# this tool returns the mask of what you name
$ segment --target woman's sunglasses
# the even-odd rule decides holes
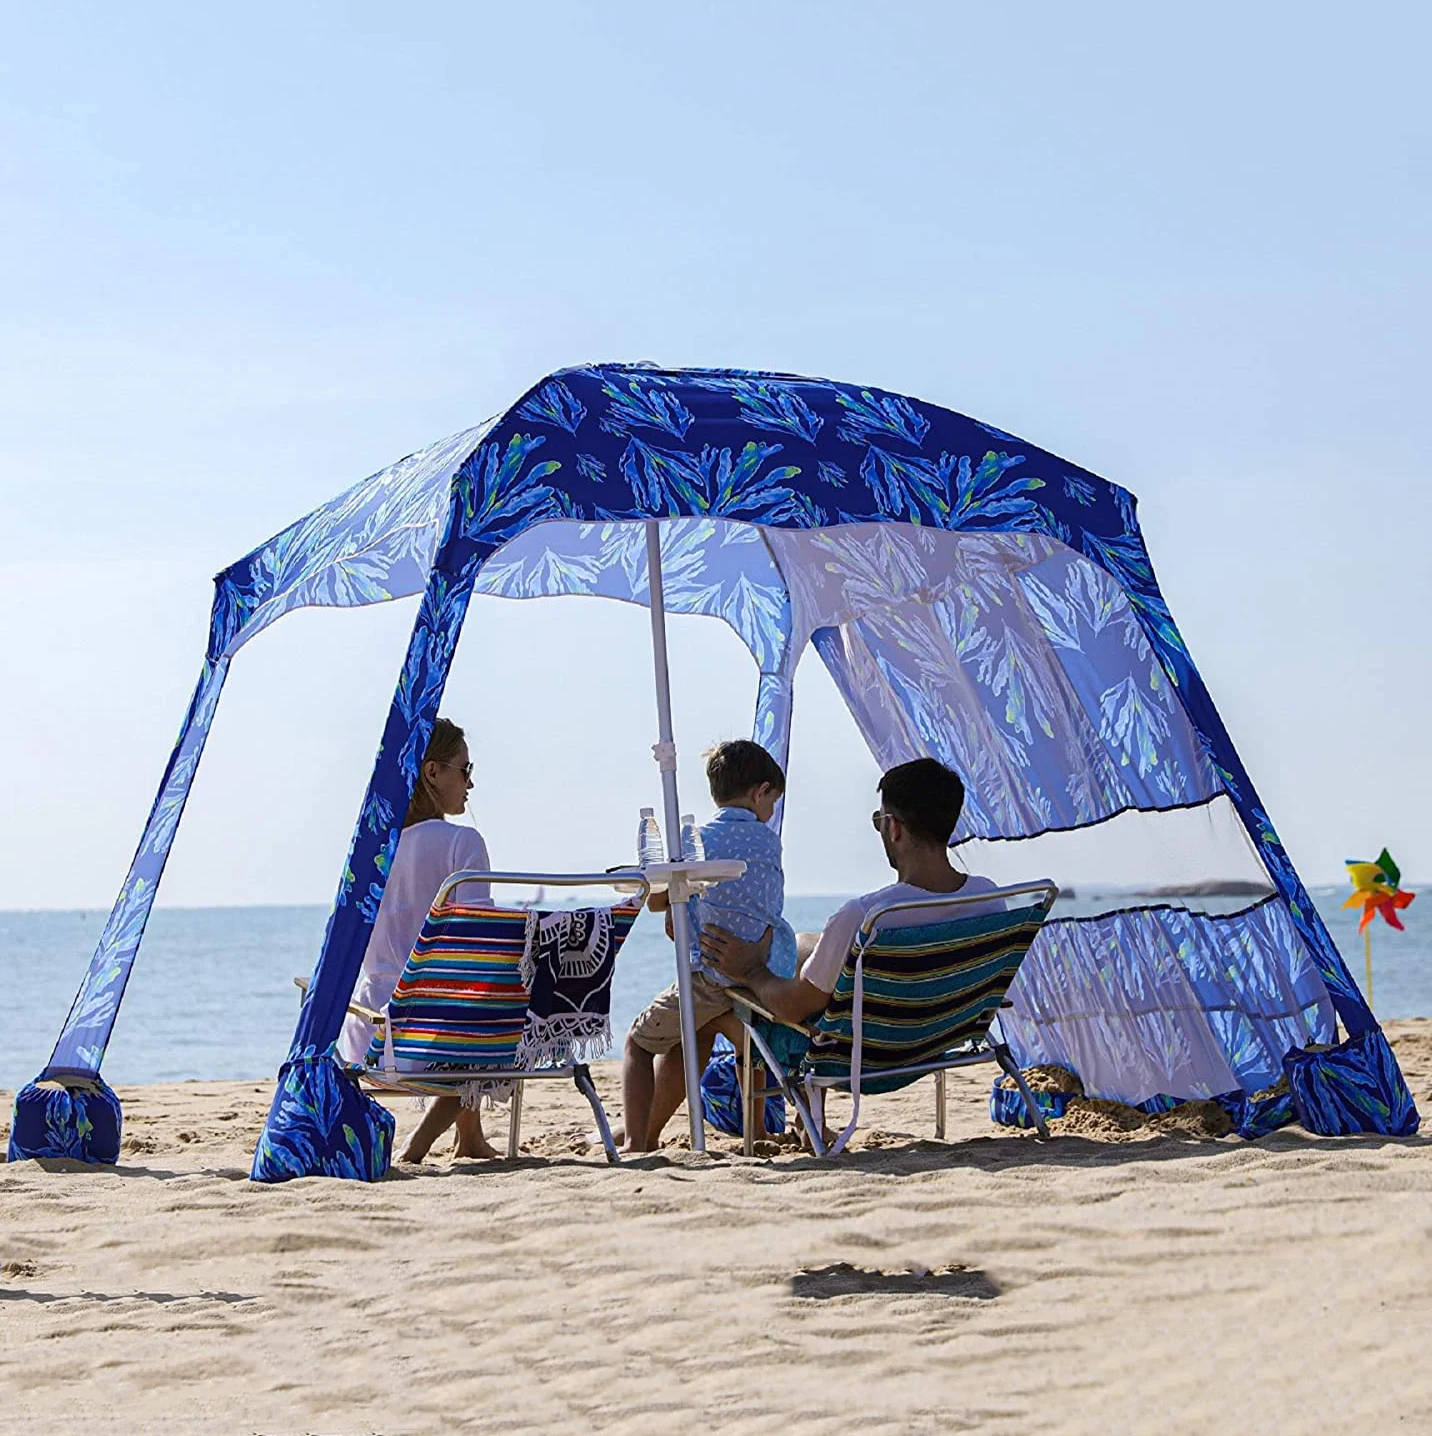
[[[440,766],[442,766],[460,771],[466,781],[471,782],[473,771],[473,764],[469,761],[467,764],[459,765],[449,762],[440,762]]]

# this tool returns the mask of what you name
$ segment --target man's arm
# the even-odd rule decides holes
[[[783,1021],[805,1024],[818,1017],[826,1009],[830,996],[801,977],[787,978],[778,977],[763,966],[753,971],[745,980],[745,984],[768,1011]]]
[[[702,928],[701,943],[703,956],[716,969],[749,989],[765,1008],[778,1018],[788,1022],[803,1023],[823,1012],[830,996],[802,977],[784,978],[772,974],[766,965],[771,936],[770,928],[757,942],[746,942],[716,925]]]

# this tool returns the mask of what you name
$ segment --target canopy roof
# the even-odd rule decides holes
[[[881,391],[787,375],[610,365],[563,370],[539,383],[503,415],[412,454],[303,517],[219,575],[214,639],[228,655],[266,624],[297,605],[357,605],[421,592],[452,511],[453,479],[466,501],[457,523],[488,550],[541,521],[568,518],[597,522],[658,516],[741,520],[768,528],[806,529],[871,521],[902,522],[949,530],[1036,531],[1068,542],[1077,536],[1117,564],[1147,567],[1130,493],[974,419]],[[1077,525],[1059,516],[1072,507]]]
[[[1138,620],[1135,607],[1173,636],[1139,533],[1131,494],[992,427],[895,394],[791,376],[600,365],[563,371],[538,384],[504,416],[413,454],[306,516],[220,574],[211,657],[228,656],[275,618],[301,604],[356,605],[423,592],[447,523],[482,541],[471,591],[513,597],[588,594],[644,603],[648,595],[643,518],[663,513],[663,574],[668,608],[724,618],[747,645],[761,675],[755,736],[784,757],[792,676],[805,648],[814,642],[882,765],[930,751],[965,774],[971,794],[960,835],[1005,838],[1089,823],[1117,812],[1204,801],[1223,790]]]
[[[783,758],[789,737],[791,680],[802,651],[815,647],[882,765],[930,753],[960,770],[970,791],[961,837],[1010,838],[1095,824],[1125,809],[1157,810],[1230,801],[1276,891],[1264,904],[1224,919],[1159,907],[1047,925],[1017,981],[1005,1031],[1021,1059],[1067,1061],[1094,1091],[1127,1098],[1206,1096],[1228,1088],[1250,1093],[1276,1079],[1286,1050],[1335,1036],[1334,1011],[1361,1047],[1360,1093],[1383,1093],[1383,1123],[1401,1079],[1390,1053],[1279,841],[1160,595],[1128,492],[1016,437],[935,405],[870,388],[769,373],[599,365],[563,370],[539,382],[499,417],[405,458],[308,515],[218,575],[206,663],[139,850],[47,1072],[68,1078],[96,1073],[231,657],[265,626],[299,605],[351,606],[423,594],[327,934],[255,1170],[282,1175],[317,1169],[309,1146],[333,1134],[302,1102],[344,1103],[327,1056],[356,976],[472,592],[522,597],[582,593],[646,602],[645,524],[658,519],[666,601],[672,610],[720,616],[742,637],[757,665],[755,736]]]

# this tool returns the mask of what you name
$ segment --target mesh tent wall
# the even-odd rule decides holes
[[[1321,1131],[1407,1131],[1417,1120],[1395,1059],[1280,843],[1163,601],[1128,492],[1014,437],[951,411],[876,389],[776,374],[603,365],[565,369],[542,380],[495,420],[412,455],[303,518],[217,577],[206,661],[136,855],[45,1073],[68,1092],[28,1087],[17,1097],[12,1152],[86,1154],[81,1097],[107,1094],[98,1069],[230,662],[244,642],[299,605],[353,606],[421,593],[421,601],[321,950],[255,1162],[254,1176],[271,1181],[314,1172],[373,1177],[387,1167],[381,1119],[329,1055],[360,963],[470,598],[475,591],[520,596],[583,593],[646,601],[645,521],[659,519],[667,606],[724,618],[750,649],[758,671],[754,736],[785,758],[795,666],[807,647],[819,654],[881,764],[930,753],[960,770],[970,792],[958,839],[1009,839],[1094,827],[1119,813],[1230,804],[1274,891],[1263,903],[1223,918],[1167,907],[1134,909],[1084,924],[1050,923],[1018,982],[1007,1032],[1021,1062],[1062,1061],[1079,1069],[1090,1089],[1132,1100],[1258,1093],[1288,1069],[1304,1122]]]

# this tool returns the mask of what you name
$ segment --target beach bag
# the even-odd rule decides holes
[[[739,1062],[734,1047],[724,1035],[717,1034],[711,1057],[701,1079],[701,1098],[705,1121],[728,1135],[744,1136],[743,1107],[739,1082]],[[785,1099],[778,1093],[767,1098],[764,1105],[764,1131],[769,1134],[783,1133],[786,1128]]]

